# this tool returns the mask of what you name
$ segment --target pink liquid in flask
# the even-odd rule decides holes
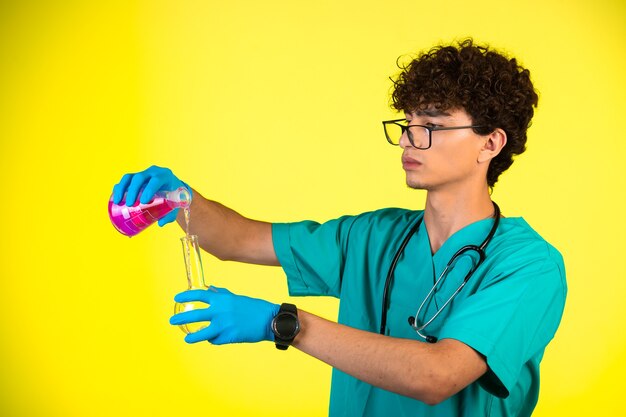
[[[108,205],[109,216],[112,223],[119,232],[127,236],[131,237],[137,234],[163,217],[176,208],[185,208],[189,206],[191,201],[191,195],[185,187],[181,187],[173,191],[161,191],[157,192],[149,203],[142,204],[137,200],[133,206],[124,206],[126,194],[119,204],[114,204],[112,195]]]

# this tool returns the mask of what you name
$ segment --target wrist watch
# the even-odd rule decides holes
[[[285,350],[289,347],[300,330],[300,324],[298,318],[296,305],[283,303],[280,307],[277,315],[272,319],[271,326],[273,332],[275,336],[275,340],[276,348],[280,350]]]

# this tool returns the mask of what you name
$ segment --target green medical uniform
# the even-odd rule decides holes
[[[434,406],[372,386],[338,370],[333,370],[329,415],[333,417],[346,416],[529,416],[537,402],[539,387],[539,365],[546,346],[553,337],[561,319],[566,295],[565,271],[561,254],[543,239],[521,218],[502,218],[496,234],[486,249],[486,259],[455,298],[423,332],[441,339],[448,338],[459,340],[476,350],[486,358],[489,370],[484,376],[447,400]],[[391,261],[410,228],[423,217],[423,212],[391,208],[354,216],[346,216],[321,224],[309,221],[272,225],[274,248],[287,277],[290,294],[295,296],[322,295],[338,297],[340,301],[338,321],[351,327],[377,333],[380,327],[383,289]],[[386,335],[424,342],[408,323],[408,317],[413,316],[450,259],[464,245],[482,243],[493,224],[493,219],[486,219],[469,225],[452,235],[433,256],[431,251],[427,229],[423,221],[400,257],[390,289]],[[458,287],[477,256],[471,252],[457,260],[421,312],[417,323],[423,323],[432,317]],[[406,357],[407,362],[421,359]]]

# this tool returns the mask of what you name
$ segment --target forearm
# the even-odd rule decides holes
[[[298,349],[317,358],[342,371],[375,386],[432,404],[438,403],[459,391],[482,375],[487,369],[484,359],[470,348],[454,340],[443,340],[435,344],[425,343],[413,340],[396,338],[359,330],[332,322],[300,310],[301,331],[292,344]]]
[[[228,260],[267,265],[279,265],[278,261],[273,248],[271,227],[270,223],[252,220],[217,202],[206,199],[196,191],[192,189],[193,195],[190,210],[190,216],[189,233],[198,235],[199,243],[202,249],[223,260]],[[178,211],[177,222],[185,230],[186,222],[183,209]]]

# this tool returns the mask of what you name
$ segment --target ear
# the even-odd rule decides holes
[[[505,131],[501,128],[497,128],[485,138],[486,140],[478,155],[477,162],[480,163],[490,162],[494,158],[496,157],[507,143],[507,136]]]

